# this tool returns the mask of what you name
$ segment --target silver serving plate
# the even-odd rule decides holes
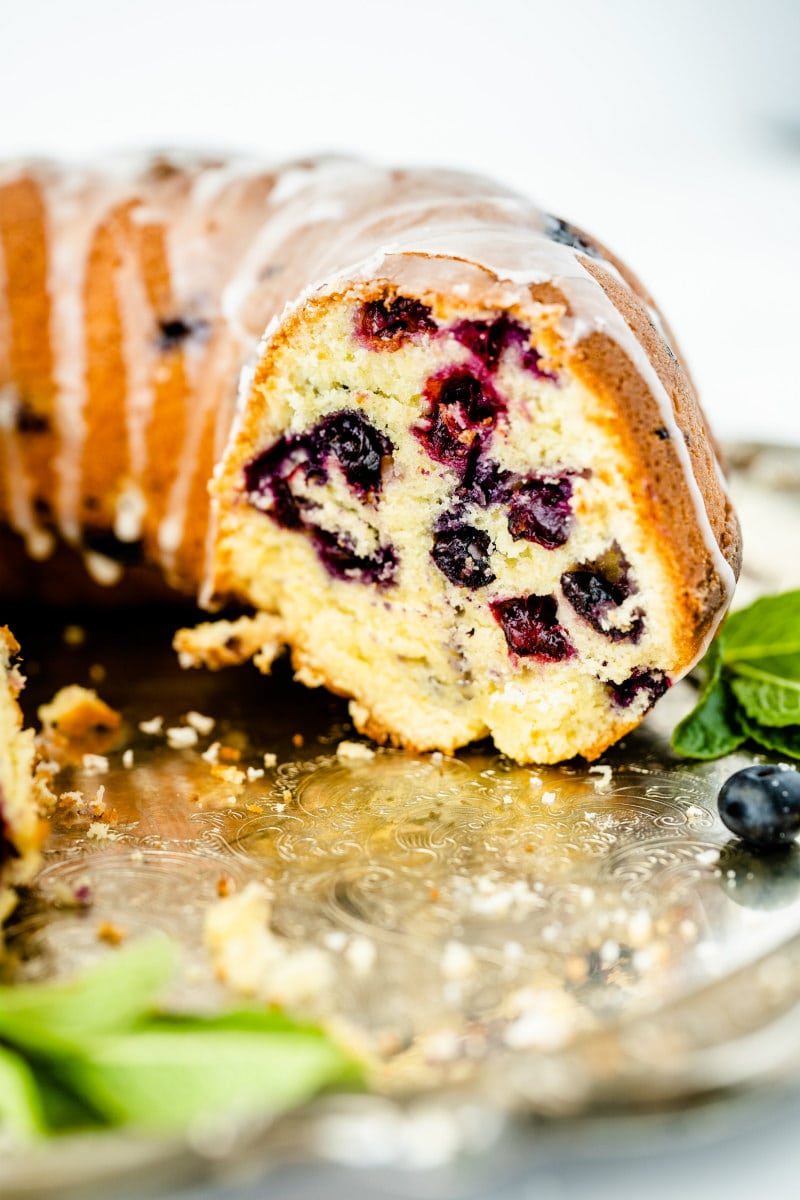
[[[375,1165],[436,1166],[466,1150],[490,1156],[518,1121],[533,1117],[588,1122],[613,1112],[621,1128],[637,1110],[661,1111],[798,1077],[800,1048],[800,851],[757,858],[729,836],[715,812],[720,782],[755,757],[746,752],[706,766],[681,762],[669,749],[669,732],[694,699],[691,683],[673,687],[641,728],[592,767],[519,768],[482,747],[452,759],[381,751],[370,761],[339,761],[334,749],[348,730],[341,702],[297,688],[284,673],[266,681],[248,669],[216,675],[180,672],[168,644],[174,618],[122,640],[118,624],[93,624],[83,646],[65,646],[58,634],[26,633],[31,703],[45,698],[64,682],[89,682],[92,663],[106,667],[101,693],[125,713],[126,733],[102,779],[67,766],[58,783],[92,793],[105,784],[112,841],[88,837],[90,818],[60,813],[36,889],[8,932],[20,979],[65,975],[110,951],[97,934],[106,921],[129,937],[163,928],[182,946],[181,970],[168,1000],[177,1007],[214,1007],[233,998],[216,979],[203,942],[203,918],[221,888],[239,890],[253,879],[269,884],[274,930],[292,947],[321,947],[329,959],[331,982],[307,1006],[370,1055],[373,1066],[370,1095],[327,1097],[284,1119],[249,1127],[219,1125],[178,1141],[117,1134],[69,1139],[0,1157],[0,1193],[11,1195],[81,1195],[134,1177],[141,1188],[229,1169],[244,1156],[265,1163],[301,1158]],[[734,492],[746,532],[741,598],[800,584],[800,455],[787,449],[734,447]],[[202,748],[176,751],[138,730],[138,721],[160,714],[170,726],[191,708],[216,718],[213,738],[240,746],[244,766],[274,750],[279,766],[237,790],[210,778]],[[93,901],[87,910],[64,906],[64,898],[87,878]],[[122,767],[121,746],[134,749],[134,767]]]

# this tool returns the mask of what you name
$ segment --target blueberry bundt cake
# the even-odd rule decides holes
[[[136,169],[127,163],[101,174],[44,165],[9,167],[0,177],[0,514],[33,559],[45,560],[58,540],[78,549],[94,579],[111,584],[136,560],[157,566],[170,587],[196,593],[207,608],[237,602],[256,616],[179,635],[182,661],[215,665],[251,654],[264,670],[288,646],[299,680],[349,696],[356,727],[383,742],[447,752],[486,735],[519,762],[555,762],[579,754],[592,759],[629,729],[701,653],[730,601],[739,562],[739,530],[693,387],[651,299],[627,269],[595,240],[499,186],[457,172],[390,170],[334,159],[297,162],[271,172],[251,163],[160,159]]]
[[[42,815],[48,795],[45,783],[36,768],[33,730],[22,729],[22,715],[16,699],[23,685],[23,678],[14,661],[20,647],[6,627],[0,627],[0,926],[15,903],[15,887],[30,882],[39,866],[39,851],[45,830]]]

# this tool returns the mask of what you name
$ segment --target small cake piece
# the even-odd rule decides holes
[[[39,706],[37,714],[42,725],[42,742],[53,759],[59,762],[91,767],[94,762],[95,774],[99,763],[109,751],[116,747],[120,737],[122,721],[121,714],[100,698],[95,690],[74,684],[61,688],[48,703]]]
[[[16,888],[31,882],[40,864],[40,851],[47,829],[43,816],[52,801],[44,774],[37,764],[33,730],[23,730],[22,714],[17,701],[25,680],[15,662],[19,646],[7,627],[0,627],[0,925],[6,919],[16,903]]]

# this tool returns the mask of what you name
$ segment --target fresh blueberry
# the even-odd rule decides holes
[[[495,618],[502,627],[509,649],[516,655],[533,657],[543,661],[560,661],[574,656],[575,650],[562,626],[558,623],[556,598],[551,595],[538,596],[529,595],[491,603],[490,608]]]
[[[555,477],[529,477],[514,488],[509,502],[508,519],[508,529],[515,540],[523,539],[534,542],[550,550],[563,545],[568,539],[572,523],[572,513],[570,503],[572,492],[572,482],[568,474]]]
[[[670,686],[670,680],[660,671],[651,671],[643,669],[636,669],[630,676],[619,684],[609,683],[613,703],[618,707],[623,708],[629,707],[644,693],[647,698],[647,708],[651,708]]]
[[[505,411],[505,405],[487,378],[482,378],[475,372],[457,365],[429,379],[423,392],[428,404],[427,413],[412,430],[431,458],[452,468],[463,476],[474,458],[481,450],[490,437],[499,413]]]
[[[579,616],[586,620],[594,630],[612,641],[628,640],[637,641],[643,631],[643,620],[641,612],[632,613],[631,623],[625,628],[615,627],[608,624],[609,614],[638,590],[632,582],[630,565],[615,542],[602,557],[592,563],[586,563],[561,575],[561,584],[564,596]]]
[[[356,314],[355,325],[357,337],[373,349],[385,349],[394,350],[416,335],[435,332],[437,327],[430,308],[419,300],[403,296],[398,296],[391,300],[378,300],[365,302]]]
[[[778,848],[792,842],[800,830],[800,773],[794,768],[780,763],[748,767],[735,773],[723,785],[718,796],[718,806],[721,819],[729,830],[744,841],[760,849],[766,850]]]
[[[453,585],[474,589],[486,586],[496,578],[490,567],[490,555],[493,547],[488,533],[468,525],[457,525],[452,528],[440,528],[435,534],[431,553],[436,566]]]

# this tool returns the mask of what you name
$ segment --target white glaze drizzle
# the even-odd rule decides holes
[[[52,536],[36,519],[32,503],[31,481],[24,469],[22,448],[17,426],[19,397],[16,386],[12,383],[0,388],[0,469],[5,477],[8,497],[9,523],[24,538],[28,554],[39,562],[49,557],[56,545]],[[11,326],[7,300],[8,285],[3,248],[0,243],[0,299],[5,300],[0,306],[0,366],[10,370],[11,360]]]
[[[119,262],[115,275],[115,289],[120,314],[126,390],[125,413],[129,458],[129,474],[115,500],[114,534],[122,542],[134,542],[140,539],[148,505],[142,487],[147,461],[147,431],[153,412],[154,392],[150,380],[155,329],[155,320],[141,275],[139,260],[126,237],[119,249]]]
[[[85,411],[88,397],[86,383],[86,336],[84,290],[89,252],[96,230],[114,202],[116,189],[110,190],[91,174],[80,170],[48,172],[42,188],[47,211],[48,277],[47,284],[51,307],[50,339],[53,357],[53,378],[56,386],[55,421],[59,444],[55,463],[56,487],[54,515],[62,537],[71,544],[79,545],[81,537],[80,506],[83,458],[87,434]]]

